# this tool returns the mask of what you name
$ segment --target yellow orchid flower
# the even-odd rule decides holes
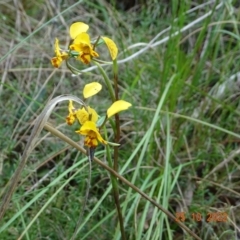
[[[99,126],[103,126],[110,117],[116,114],[121,111],[126,110],[132,105],[124,100],[120,100],[116,101],[108,108],[105,120],[103,119],[99,121],[99,117],[97,113],[94,109],[89,106],[87,107],[83,107],[80,109],[76,109],[73,105],[73,101],[69,99],[69,107],[68,105],[69,114],[66,119],[66,122],[71,126],[77,118],[77,120],[81,126],[79,130],[75,132],[84,136],[85,136],[84,145],[90,147],[91,150],[96,147],[100,141],[104,145],[108,144],[113,146],[117,146],[120,144],[108,142],[103,139],[99,131]],[[89,84],[86,84],[83,91],[87,96],[91,96],[95,94],[101,90],[102,86],[98,82],[93,82]]]
[[[95,148],[98,144],[98,141],[106,145],[107,143],[108,142],[104,140],[100,134],[99,131],[96,126],[96,125],[97,124],[92,121],[86,121],[79,130],[75,132],[78,133],[82,135],[86,136],[84,141],[84,145],[86,146]]]
[[[66,121],[68,125],[72,125],[75,121],[77,118],[79,122],[82,126],[87,120],[92,121],[96,123],[99,117],[96,111],[89,106],[86,108],[87,107],[83,107],[80,109],[76,109],[73,105],[73,101],[71,100],[69,100],[68,110],[69,112],[68,116],[66,117]],[[83,92],[84,98],[88,98],[96,94],[102,89],[102,85],[100,83],[96,82],[91,82],[93,83],[86,84],[84,87]]]
[[[96,58],[100,56],[99,55],[95,50],[92,43],[89,35],[87,32],[89,28],[90,27],[86,24],[82,22],[76,22],[71,25],[69,31],[70,36],[73,40],[69,47],[68,51],[61,51],[58,39],[55,40],[55,52],[56,56],[51,59],[51,62],[54,67],[59,68],[63,61],[67,59],[68,58],[73,57],[78,60],[85,64],[89,64],[91,62],[92,58]],[[103,42],[105,43],[109,51],[112,60],[116,60],[118,53],[118,49],[114,41],[107,37],[101,36],[102,41],[98,41],[99,37],[95,44],[96,46],[102,43]],[[73,72],[75,72],[74,68],[72,68],[70,64],[67,61],[67,67]]]
[[[98,121],[98,116],[95,110],[89,107],[88,108],[88,113],[85,109],[79,110],[78,110],[76,114],[79,121],[81,125],[82,123],[81,129],[75,132],[85,136],[84,145],[93,148],[97,146],[99,141],[100,142],[105,145],[109,143],[110,145],[117,146],[118,144],[111,143],[104,140],[101,135],[100,136],[99,130],[96,125],[97,119]],[[114,102],[107,111],[107,118],[109,118],[119,112],[128,109],[131,105],[131,104],[123,100],[119,100],[115,102]],[[92,118],[90,120],[89,117],[91,113]]]
[[[60,67],[61,63],[68,58],[68,53],[66,52],[61,51],[60,47],[59,46],[59,41],[56,37],[55,42],[55,51],[56,57],[53,57],[51,60],[52,65],[57,68]]]
[[[86,121],[92,121],[96,123],[98,119],[98,115],[94,109],[92,109],[89,105],[87,108],[88,112],[84,107],[81,109],[76,109],[73,105],[73,101],[71,100],[69,100],[69,104],[68,108],[69,112],[68,116],[66,118],[66,122],[68,125],[72,125],[75,121],[77,119],[82,126]]]
[[[72,50],[76,51],[79,55],[78,54],[77,59],[82,61],[85,64],[89,64],[92,58],[93,57],[97,57],[99,56],[97,52],[93,50],[93,46],[91,44],[89,35],[85,32],[81,32],[83,33],[78,34],[69,48]]]

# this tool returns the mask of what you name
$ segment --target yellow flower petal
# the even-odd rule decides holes
[[[73,105],[73,101],[71,100],[69,100],[69,104],[68,107],[69,113],[72,113],[76,110],[74,106]]]
[[[75,39],[80,33],[87,32],[87,31],[89,28],[90,27],[86,24],[82,22],[75,22],[77,23],[73,23],[70,27],[70,37],[73,39]]]
[[[87,112],[85,108],[80,109],[76,111],[76,116],[80,124],[82,125],[87,121],[97,122],[98,118],[98,115],[96,111],[90,107],[88,105],[88,110]],[[90,120],[90,116],[91,114],[91,118]]]
[[[90,37],[87,33],[83,32],[83,33],[78,34],[74,40],[73,43],[73,45],[77,45],[81,44],[82,48],[84,46],[89,46],[89,47],[91,46],[90,41]],[[76,50],[77,52],[77,49],[73,49]]]
[[[93,83],[86,84],[84,87],[83,91],[83,95],[85,99],[90,97],[96,94],[102,89],[102,85],[100,83],[96,82],[91,82]]]
[[[114,42],[114,41],[107,37],[101,37],[104,41],[107,46],[111,56],[112,60],[115,60],[118,54],[118,49],[115,43]]]
[[[107,117],[109,118],[119,112],[127,109],[131,106],[132,106],[132,104],[123,100],[119,100],[115,102],[114,102],[107,111]]]
[[[56,37],[55,42],[55,46],[54,44],[55,50],[55,52],[56,56],[60,56],[61,55],[60,51],[59,42],[59,41]]]

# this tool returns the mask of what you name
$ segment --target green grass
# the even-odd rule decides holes
[[[53,69],[49,60],[54,56],[54,38],[59,38],[62,48],[69,43],[68,28],[73,22],[82,21],[90,25],[90,34],[94,36],[103,35],[114,39],[119,48],[119,86],[121,98],[132,103],[132,108],[120,114],[121,132],[121,145],[119,149],[119,173],[155,201],[174,215],[178,212],[185,212],[186,219],[183,223],[202,239],[236,239],[240,233],[239,224],[240,220],[238,203],[240,198],[239,179],[240,170],[239,159],[239,141],[240,137],[239,116],[239,91],[240,87],[239,58],[240,41],[239,30],[240,15],[238,1],[225,1],[219,3],[200,5],[202,1],[163,1],[150,0],[125,11],[101,0],[97,2],[71,1],[57,4],[53,1],[40,1],[30,4],[25,1],[17,2],[1,2],[0,51],[1,78],[0,91],[1,114],[0,120],[0,195],[2,199],[9,181],[19,163],[36,120],[51,98],[64,94],[70,94],[82,98],[82,89],[86,83],[97,81],[103,84],[103,90],[91,99],[90,103],[102,116],[111,102],[102,77],[97,69],[79,64],[78,68],[87,69],[85,73],[74,77],[64,64],[58,69]],[[23,170],[15,192],[0,225],[0,239],[8,240],[17,239],[71,239],[80,213],[83,208],[89,171],[87,157],[67,143],[46,131],[42,130]],[[184,232],[180,226],[124,182],[118,181],[121,210],[124,218],[124,228],[127,239],[135,240],[174,239],[194,239],[188,233]],[[89,196],[77,239],[121,239],[121,235],[109,172],[93,161]],[[56,106],[48,121],[54,127],[81,145],[84,141],[75,133],[76,125],[70,127],[65,124],[68,102],[64,101]],[[206,222],[210,212],[225,212],[228,216],[227,222]],[[106,149],[99,145],[95,155],[106,164]],[[112,68],[108,66],[103,66],[109,77],[113,79]],[[111,128],[109,123],[107,130],[110,141],[114,142]],[[202,217],[198,222],[191,217],[196,213],[200,213]],[[108,55],[101,51],[103,59],[108,59]]]

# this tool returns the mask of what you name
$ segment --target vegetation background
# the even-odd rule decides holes
[[[96,69],[86,68],[86,73],[73,77],[65,65],[58,69],[53,69],[49,60],[54,56],[53,44],[56,37],[60,40],[62,47],[67,46],[69,41],[68,29],[72,22],[82,21],[90,25],[90,33],[95,36],[102,35],[112,37],[119,47],[119,84],[122,98],[132,103],[133,107],[121,115],[121,128],[122,132],[118,172],[174,215],[178,212],[185,212],[185,224],[202,239],[240,239],[240,167],[239,156],[240,126],[239,122],[240,110],[239,94],[240,86],[239,56],[240,38],[239,31],[240,9],[238,0],[212,1],[189,0],[181,1],[160,1],[156,0],[140,1],[75,1],[71,0],[61,1],[45,0],[33,1],[1,0],[0,5],[0,63],[1,67],[0,102],[1,106],[0,125],[0,194],[3,194],[6,184],[16,169],[36,118],[50,98],[63,94],[73,94],[81,98],[84,84],[94,81],[102,82],[102,77]],[[0,239],[6,240],[19,239],[69,239],[72,235],[84,201],[88,171],[88,163],[85,157],[66,143],[44,131],[28,161],[10,205],[0,225]],[[119,182],[121,203],[127,239],[192,239],[178,225],[127,186]],[[78,239],[121,239],[116,211],[111,189],[108,172],[93,163],[90,193]],[[57,106],[49,121],[54,126],[74,140],[82,142],[78,135],[74,133],[75,127],[66,126],[64,118],[67,114],[67,101]],[[104,90],[90,101],[103,114],[105,109],[110,105],[108,94]],[[229,218],[209,221],[210,213],[226,213]],[[104,147],[99,146],[96,152],[97,157],[106,162]],[[105,67],[111,77],[111,67]],[[111,130],[108,134],[111,139]]]

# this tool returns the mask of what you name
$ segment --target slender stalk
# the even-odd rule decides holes
[[[126,240],[127,239],[125,233],[124,227],[124,223],[122,214],[120,205],[119,196],[119,191],[117,179],[113,174],[110,174],[110,177],[113,189],[113,195],[115,202],[115,203],[117,210],[119,222],[120,228],[122,239],[122,240]],[[106,148],[107,152],[107,157],[108,163],[110,167],[110,168],[114,168],[113,167],[111,156],[110,148],[107,144]]]
[[[119,100],[118,83],[118,70],[117,61],[116,58],[113,62],[113,66],[114,82],[115,100]],[[119,143],[120,139],[120,125],[119,114],[115,114],[115,143]],[[118,171],[118,158],[119,154],[118,150],[119,150],[118,146],[115,146],[114,149],[114,163],[113,168],[117,173]]]
[[[103,77],[108,88],[109,93],[111,97],[112,102],[115,102],[118,97],[117,74],[117,63],[115,60],[113,65],[114,79],[114,91],[109,78],[104,70],[98,62],[94,61],[94,62],[98,67]],[[119,196],[119,192],[117,179],[113,176],[111,174],[111,181],[113,188],[113,195],[115,203],[117,210],[119,222],[122,238],[124,240],[126,239],[124,228],[124,223],[120,205]],[[115,124],[116,128],[115,135],[115,142],[118,143],[120,138],[120,128],[119,117],[117,113],[115,116]],[[114,162],[113,167],[116,172],[118,171],[118,148],[116,145],[114,148]],[[109,151],[108,160],[110,166],[112,166],[112,160],[110,155],[109,146],[107,146],[107,151]]]
[[[113,192],[118,213],[121,233],[124,233],[124,222],[122,214],[120,207],[119,194],[118,183],[116,178],[115,177],[113,182],[116,186],[116,191]],[[118,70],[117,61],[116,58],[113,62],[113,68],[114,80],[114,84],[115,100],[118,100],[119,98],[118,87]],[[119,114],[115,114],[115,143],[119,143],[120,139],[120,125]],[[119,152],[119,148],[118,146],[114,146],[114,160],[113,167],[114,171],[118,172],[118,164]],[[123,236],[122,234],[122,238],[123,240]]]
[[[109,78],[108,77],[106,73],[102,67],[97,61],[93,61],[97,66],[101,73],[107,86],[112,102],[116,101],[115,100],[114,91]]]
[[[114,187],[113,192],[114,197],[118,213],[119,221],[120,228],[122,236],[122,239],[126,239],[124,228],[124,222],[121,209],[120,207],[119,192],[118,184],[117,179],[113,177],[113,183]],[[118,70],[117,61],[116,58],[113,62],[113,71],[114,85],[115,101],[119,100],[118,85]],[[119,143],[120,139],[120,125],[119,114],[115,114],[115,143]],[[118,164],[119,152],[119,148],[118,146],[114,146],[114,158],[113,167],[114,171],[118,172]],[[109,163],[111,161],[110,159]]]
[[[90,152],[90,150],[88,147],[88,152],[87,152],[89,163],[89,169],[87,183],[85,197],[84,201],[83,206],[79,215],[79,217],[76,225],[75,230],[70,240],[72,240],[76,239],[77,235],[79,232],[80,227],[84,214],[84,213],[87,203],[89,195],[89,192],[91,184],[91,174],[92,164],[92,160]]]
[[[119,100],[119,96],[118,85],[118,68],[117,61],[116,58],[113,62],[113,66],[114,82],[115,98],[115,100]]]

